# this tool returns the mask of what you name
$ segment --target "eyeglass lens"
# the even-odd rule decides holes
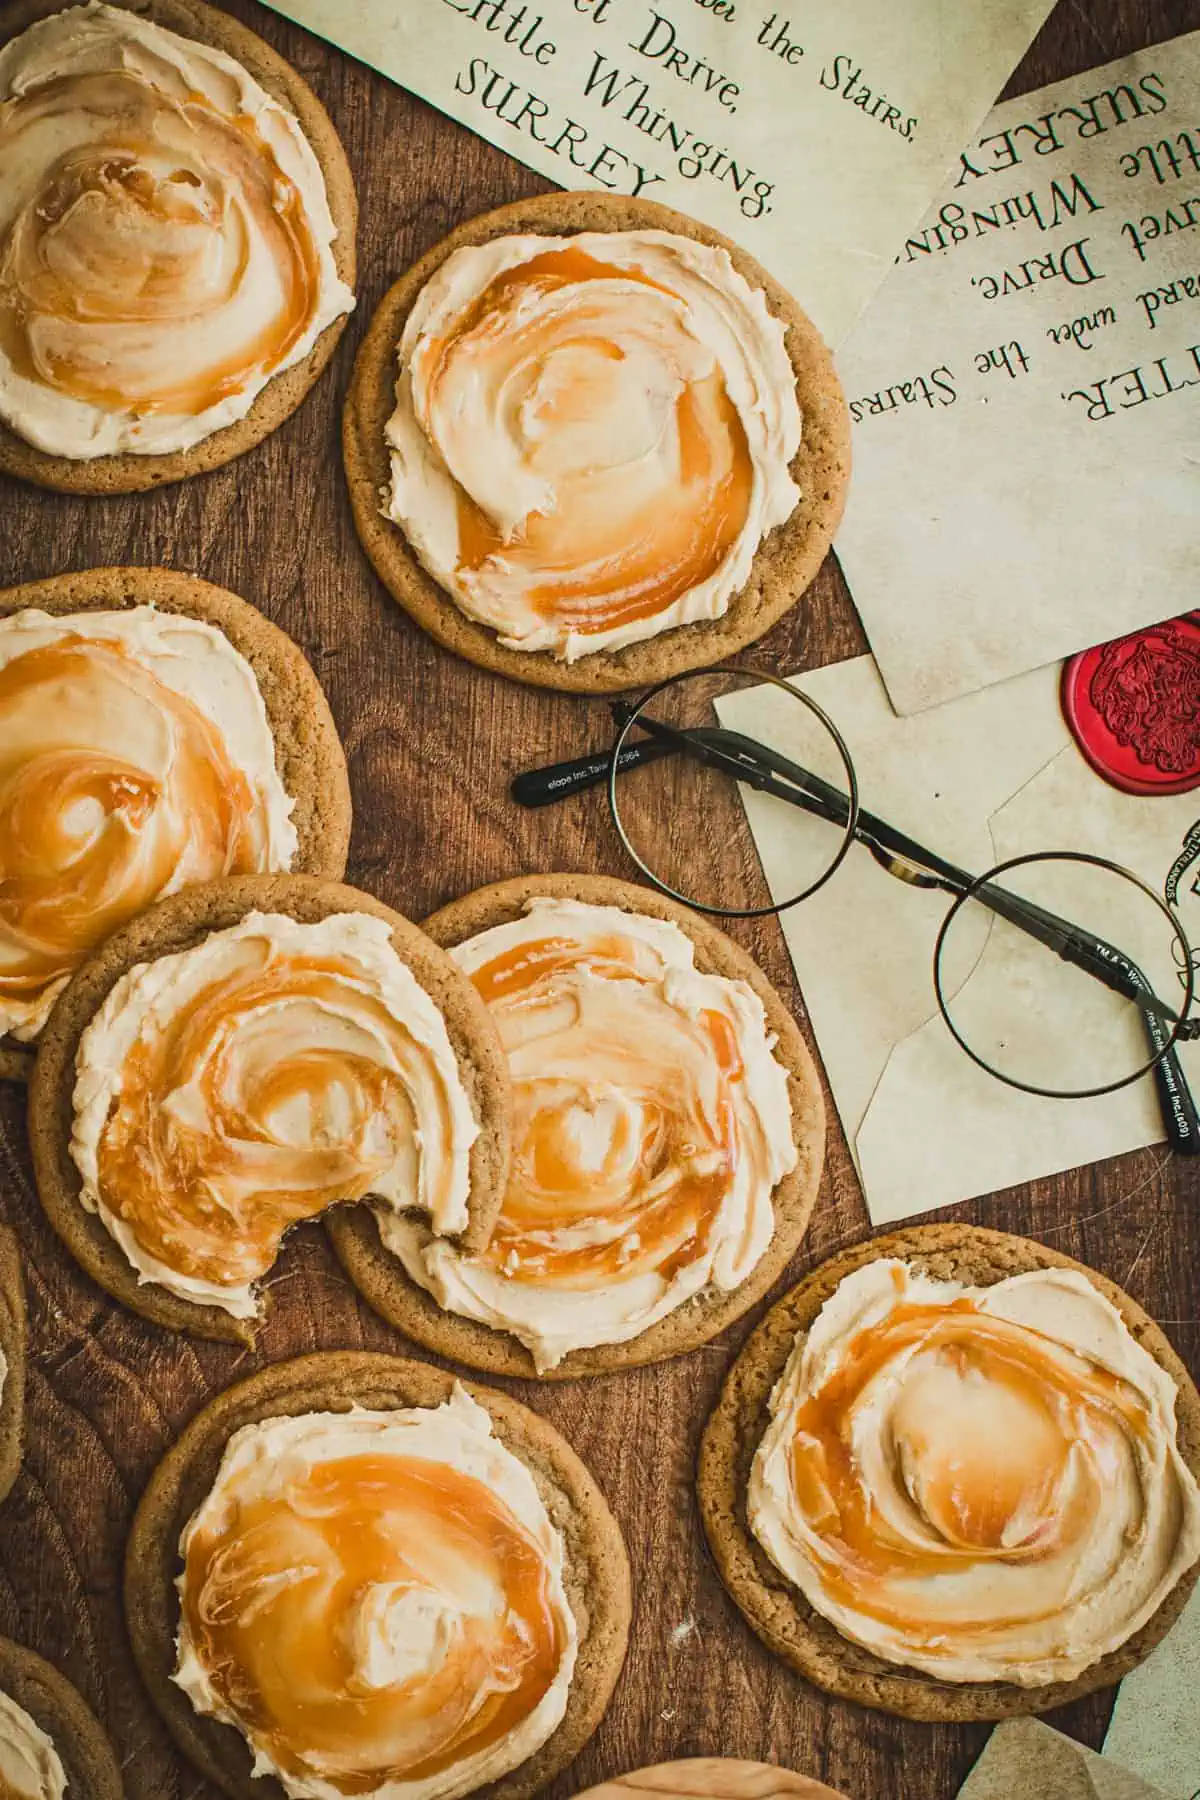
[[[947,1022],[967,1052],[1004,1080],[1040,1093],[1075,1096],[1104,1091],[1127,1083],[1151,1066],[1159,1053],[1148,1032],[1145,1012],[1131,996],[1119,993],[973,898],[950,912],[938,947],[936,977]],[[1126,874],[1093,860],[1054,855],[1032,858],[997,871],[992,880],[1006,892],[1079,927],[1111,949],[1134,971],[1134,979],[1177,1011],[1185,1006],[1180,934],[1155,896]]]
[[[742,802],[752,793],[754,832],[786,830],[789,853],[789,893],[775,896],[777,909],[821,885],[845,852],[854,780],[847,753],[826,719],[791,688],[780,683],[767,710],[746,702],[749,689],[763,687],[763,673],[718,670],[675,680],[649,696],[621,737],[623,753],[641,744],[648,759],[643,768],[623,768],[611,784],[614,818],[629,851],[648,877],[693,905],[725,915],[771,908]],[[797,792],[785,771],[790,765],[812,776],[809,812],[769,791],[773,783]],[[759,778],[768,784],[751,789],[736,763],[746,734],[753,738]]]

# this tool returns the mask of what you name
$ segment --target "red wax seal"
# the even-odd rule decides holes
[[[1104,779],[1126,792],[1148,795],[1177,794],[1200,786],[1200,611],[1195,611],[1078,654],[1064,665],[1061,689],[1063,713],[1085,758]]]

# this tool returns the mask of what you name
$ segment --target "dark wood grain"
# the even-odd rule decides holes
[[[354,536],[340,468],[338,414],[355,348],[374,303],[397,274],[459,220],[547,184],[412,97],[247,0],[229,6],[292,60],[318,91],[342,133],[361,192],[360,309],[320,385],[283,429],[236,464],[154,495],[106,500],[65,499],[0,481],[0,585],[108,562],[161,562],[200,573],[245,595],[304,646],[328,694],[348,752],[357,813],[348,878],[415,918],[480,883],[526,871],[566,868],[626,874],[599,796],[542,814],[521,814],[505,796],[509,773],[536,757],[579,753],[606,738],[604,705],[517,688],[452,659],[416,631],[375,582]],[[122,1312],[75,1270],[44,1220],[31,1187],[20,1090],[0,1092],[0,1213],[18,1229],[25,1256],[31,1332],[26,1467],[0,1516],[0,1630],[39,1650],[72,1678],[111,1731],[125,1767],[130,1800],[218,1800],[171,1750],[132,1670],[119,1610],[121,1557],[133,1505],[155,1462],[180,1428],[213,1393],[261,1364],[320,1347],[406,1348],[356,1299],[318,1233],[306,1229],[290,1244],[273,1277],[275,1309],[256,1353],[177,1339]],[[608,1717],[588,1749],[550,1791],[555,1799],[643,1764],[712,1753],[781,1761],[865,1800],[951,1800],[987,1730],[910,1725],[825,1699],[770,1658],[742,1623],[706,1560],[691,1492],[695,1446],[724,1371],[752,1319],[717,1344],[676,1364],[557,1388],[505,1384],[557,1424],[599,1477],[627,1533],[636,1588],[630,1662]],[[974,1221],[1036,1235],[1110,1275],[1158,1318],[1193,1369],[1200,1367],[1200,1175],[1156,1149],[1006,1192],[962,1209]],[[1200,0],[1062,0],[1010,86],[1018,92],[1200,25]],[[851,604],[832,560],[803,604],[751,658],[783,672],[838,660],[865,648]],[[870,1228],[843,1140],[834,1122],[821,1198],[790,1280]],[[804,1017],[778,927],[768,921],[735,931]],[[1100,1742],[1112,1697],[1102,1694],[1074,1706],[1054,1721],[1092,1746]],[[737,819],[714,821],[696,853],[754,863]]]

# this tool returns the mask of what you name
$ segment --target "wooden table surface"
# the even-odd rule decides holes
[[[162,563],[205,575],[245,595],[303,646],[327,692],[348,753],[357,814],[348,877],[413,918],[493,878],[556,868],[628,874],[599,795],[538,814],[520,813],[505,794],[510,772],[536,759],[575,754],[606,740],[605,706],[514,686],[449,657],[413,627],[375,581],[354,536],[341,469],[337,418],[355,350],[379,295],[408,264],[463,218],[549,184],[395,86],[248,0],[229,6],[293,62],[321,95],[344,139],[361,197],[359,305],[331,367],[295,417],[256,450],[225,469],[144,497],[71,500],[0,479],[0,585],[105,563]],[[259,1365],[323,1347],[407,1348],[354,1295],[315,1228],[291,1240],[271,1280],[275,1305],[256,1354],[176,1338],[122,1311],[78,1272],[41,1215],[31,1184],[20,1089],[0,1084],[0,1214],[16,1226],[24,1249],[32,1328],[26,1466],[0,1517],[0,1631],[40,1651],[75,1681],[119,1746],[131,1800],[218,1800],[172,1749],[140,1689],[125,1642],[120,1603],[121,1558],[132,1507],[159,1455],[206,1400]],[[691,1489],[698,1434],[749,1321],[717,1343],[676,1363],[564,1387],[508,1384],[564,1433],[597,1474],[627,1533],[635,1584],[635,1620],[628,1665],[604,1724],[550,1793],[557,1799],[641,1764],[714,1752],[777,1761],[823,1779],[858,1800],[951,1800],[986,1737],[986,1727],[924,1727],[828,1700],[773,1660],[744,1625],[706,1558]],[[960,1208],[971,1220],[1048,1240],[1115,1279],[1155,1315],[1200,1373],[1200,1175],[1157,1147]],[[1200,0],[1061,0],[1010,85],[1014,94],[1200,25]],[[803,602],[752,654],[764,667],[787,672],[845,658],[866,646],[833,559]],[[788,1280],[870,1230],[840,1128],[832,1118],[826,1173],[809,1233]],[[734,930],[805,1019],[779,928],[771,921]],[[1074,1705],[1052,1721],[1095,1747],[1104,1733],[1111,1693]],[[697,848],[755,865],[733,818],[724,844]]]

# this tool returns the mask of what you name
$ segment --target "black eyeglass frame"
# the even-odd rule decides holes
[[[1185,1094],[1193,1120],[1196,1112],[1183,1074],[1171,1052],[1186,1034],[1197,979],[1189,942],[1173,909],[1150,885],[1132,871],[1110,859],[1085,852],[1064,850],[1027,853],[1007,859],[973,880],[970,886],[951,901],[935,941],[933,964],[934,985],[939,1011],[952,1037],[969,1058],[991,1076],[1020,1091],[1051,1099],[1089,1099],[1115,1092],[1149,1074],[1161,1075],[1160,1096],[1165,1115],[1169,1104],[1177,1122],[1187,1128],[1189,1122],[1182,1110]],[[1147,1009],[1141,1009],[1145,1029],[1155,1049],[1145,1063],[1115,1081],[1086,1089],[1056,1089],[1024,1082],[988,1062],[963,1038],[951,1014],[942,979],[942,957],[949,932],[962,907],[979,898],[980,890],[1013,869],[1050,861],[1073,862],[1099,868],[1129,881],[1157,906],[1170,928],[1174,944],[1179,944],[1187,957],[1183,1001],[1170,1033],[1162,1033],[1162,1020]],[[1126,969],[1142,975],[1127,958],[1122,958]]]
[[[841,733],[819,703],[783,678],[759,669],[717,664],[708,670],[682,672],[659,681],[633,705],[616,701],[610,709],[620,728],[608,756],[585,756],[520,774],[512,780],[512,797],[525,806],[539,807],[605,781],[613,823],[629,858],[655,888],[692,909],[713,917],[756,918],[782,913],[810,896],[831,880],[855,841],[861,842],[888,873],[912,885],[937,888],[953,897],[935,943],[933,975],[937,1007],[953,1038],[975,1064],[1006,1085],[1046,1098],[1090,1098],[1117,1091],[1153,1072],[1167,1136],[1174,1150],[1200,1155],[1200,1116],[1174,1049],[1179,1041],[1200,1037],[1200,1018],[1190,1018],[1196,983],[1195,959],[1178,913],[1137,875],[1115,862],[1080,851],[1030,852],[975,877],[861,808],[856,770]],[[947,933],[959,911],[971,898],[1139,1006],[1153,1053],[1146,1063],[1112,1083],[1091,1089],[1051,1089],[1021,1082],[990,1063],[967,1044],[952,1019],[941,979],[941,959]],[[643,860],[625,830],[617,797],[617,777],[626,770],[680,751],[748,786],[772,793],[842,828],[842,840],[828,867],[806,889],[782,902],[754,908],[716,907],[672,887]],[[1101,867],[1134,883],[1163,913],[1182,956],[1184,999],[1178,1010],[1162,1000],[1124,951],[995,884],[995,875],[1015,866],[1046,860],[1070,860]],[[776,686],[807,707],[832,736],[848,780],[845,793],[751,738],[725,728],[678,728],[646,716],[646,707],[667,689],[713,675]],[[629,742],[635,724],[649,736]]]
[[[655,888],[690,908],[711,917],[756,919],[781,913],[811,897],[834,876],[856,840],[860,809],[858,778],[846,741],[828,714],[815,700],[782,678],[764,671],[739,669],[729,665],[717,665],[709,669],[668,676],[649,689],[632,709],[618,704],[613,715],[624,718],[608,757],[607,795],[613,822],[627,855]],[[648,866],[632,843],[622,820],[617,795],[617,781],[625,766],[623,759],[630,732],[638,725],[646,728],[642,715],[657,696],[683,682],[713,675],[750,678],[771,684],[805,705],[820,721],[835,743],[846,775],[849,809],[841,843],[828,867],[808,887],[783,902],[756,907],[738,908],[712,906],[674,888]],[[750,771],[733,778],[747,782]]]

